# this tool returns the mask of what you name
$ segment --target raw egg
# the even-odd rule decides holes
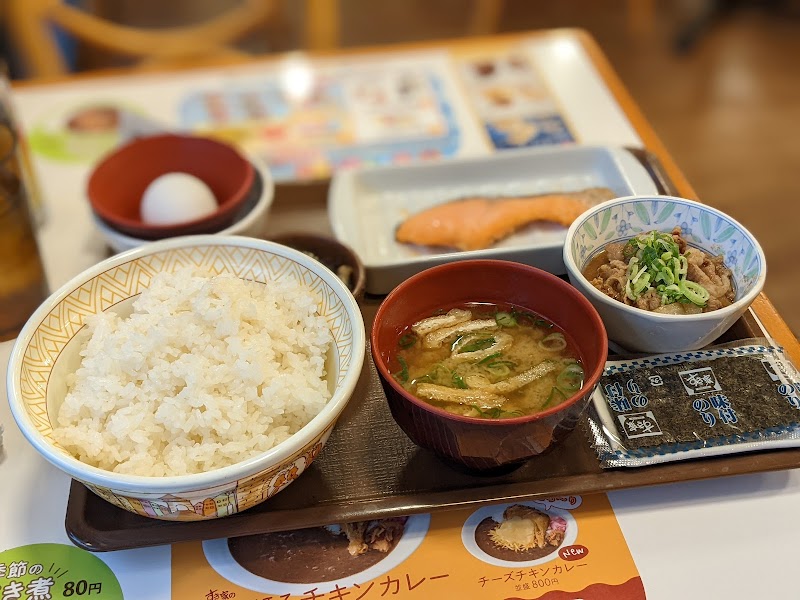
[[[214,213],[219,207],[212,191],[202,180],[190,174],[178,172],[164,174],[158,177],[150,183],[143,194],[140,206],[140,212],[141,218],[144,223],[155,225],[171,225],[193,221]]]

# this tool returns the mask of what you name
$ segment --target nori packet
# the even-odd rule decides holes
[[[800,376],[781,348],[765,344],[745,343],[734,347],[721,347],[677,354],[670,354],[607,362],[605,371],[594,394],[589,420],[595,449],[603,467],[638,466],[705,456],[735,453],[771,447],[800,446]]]

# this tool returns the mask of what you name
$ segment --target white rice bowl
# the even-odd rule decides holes
[[[112,257],[72,279],[48,298],[23,327],[12,351],[7,375],[7,392],[13,416],[25,437],[43,457],[108,501],[135,513],[167,520],[197,520],[233,514],[269,498],[294,481],[317,456],[353,392],[360,376],[365,352],[365,332],[360,310],[353,296],[335,274],[301,252],[270,242],[244,237],[209,235],[162,240]],[[221,276],[209,284],[208,274]]]
[[[134,313],[124,319],[111,310],[90,316],[86,322],[90,336],[83,350],[81,367],[68,377],[69,390],[59,410],[54,436],[59,445],[87,464],[115,472],[148,476],[171,476],[197,473],[227,466],[264,452],[290,437],[320,412],[330,398],[325,375],[325,357],[333,339],[326,321],[317,311],[318,298],[294,278],[260,284],[244,281],[231,274],[212,276],[188,268],[172,273],[157,273],[150,285],[133,303]]]

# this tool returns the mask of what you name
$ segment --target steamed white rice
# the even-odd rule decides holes
[[[59,412],[54,437],[69,452],[85,463],[119,473],[152,476],[169,476],[202,472],[236,463],[267,450],[291,436],[318,414],[330,398],[324,363],[333,339],[325,319],[317,313],[318,298],[301,283],[289,279],[262,284],[244,281],[232,275],[209,276],[186,269],[173,274],[163,273],[154,277],[149,288],[134,303],[134,314],[124,319],[109,311],[86,319],[92,336],[82,351],[82,364],[68,382],[69,390]]]

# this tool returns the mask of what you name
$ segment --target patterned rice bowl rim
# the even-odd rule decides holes
[[[609,243],[625,241],[640,233],[653,230],[668,231],[677,226],[681,227],[683,237],[692,245],[714,255],[722,255],[726,266],[732,271],[737,292],[737,301],[733,306],[761,290],[766,274],[766,265],[764,253],[756,239],[745,227],[729,216],[711,207],[692,200],[667,196],[655,196],[639,197],[634,196],[615,199],[600,204],[586,212],[573,223],[567,234],[569,257],[580,271],[600,251]],[[703,315],[680,315],[684,319]]]
[[[223,483],[215,487],[176,493],[140,493],[131,495],[84,482],[86,486],[103,499],[121,508],[145,517],[171,521],[193,521],[219,518],[246,510],[270,498],[287,487],[304,472],[318,455],[330,435],[332,424],[282,463],[239,480]]]
[[[365,334],[363,320],[356,301],[338,277],[312,258],[298,251],[267,241],[235,236],[203,235],[159,241],[125,252],[100,263],[74,278],[53,294],[32,316],[21,332],[12,351],[7,378],[7,392],[13,415],[29,442],[52,463],[78,479],[94,485],[132,492],[143,491],[195,490],[255,474],[286,459],[311,439],[327,428],[343,409],[359,378],[365,351]],[[319,313],[326,318],[334,338],[335,392],[323,410],[292,437],[261,454],[236,464],[204,473],[166,478],[126,475],[109,472],[78,461],[54,442],[47,407],[47,391],[53,369],[64,348],[82,328],[86,316],[105,310],[143,291],[157,272],[174,272],[189,265],[213,273],[232,273],[243,279],[263,282],[290,277],[302,282],[319,298]]]

